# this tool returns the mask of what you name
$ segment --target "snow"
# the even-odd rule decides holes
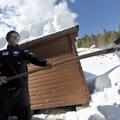
[[[116,53],[111,53],[109,54],[96,56],[80,60],[88,85],[90,89],[91,95],[91,100],[88,107],[76,107],[76,111],[70,111],[65,113],[55,114],[39,114],[33,115],[32,120],[120,120],[120,77],[120,60]],[[97,48],[92,47],[90,48],[82,48],[78,49],[78,55],[84,54],[90,52],[92,52],[98,50]]]
[[[70,111],[65,113],[57,114],[43,114],[35,115],[33,116],[33,120],[120,120],[120,77],[120,60],[116,53],[111,53],[109,54],[96,56],[80,60],[85,77],[89,86],[89,88],[93,89],[93,93],[91,93],[91,100],[88,107],[78,107],[77,106],[76,111]],[[89,48],[82,48],[78,49],[78,55],[84,54],[90,52],[96,51],[97,49],[93,47]]]

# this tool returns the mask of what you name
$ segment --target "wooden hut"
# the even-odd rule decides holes
[[[90,97],[86,84],[84,75],[82,70],[81,65],[79,60],[76,61],[74,61],[64,64],[62,64],[58,66],[57,65],[55,69],[49,69],[43,70],[33,73],[29,75],[29,87],[31,103],[32,110],[42,109],[51,108],[61,107],[75,105],[84,105],[89,103]],[[40,38],[39,38],[29,42],[23,44],[23,48],[24,47],[30,50],[40,57],[44,59],[48,59],[54,63],[58,62],[62,60],[65,60],[69,58],[73,58],[77,57],[76,46],[75,47],[76,38],[78,34],[79,28],[80,27],[76,26],[71,28]],[[29,65],[29,71],[36,69],[39,66],[31,65],[33,64]]]

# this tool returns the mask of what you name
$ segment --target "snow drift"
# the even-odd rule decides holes
[[[71,111],[63,114],[54,114],[56,115],[50,114],[43,114],[35,115],[33,116],[33,120],[76,120],[120,120],[120,96],[120,60],[118,56],[114,53],[112,53],[110,54],[97,56],[85,59],[80,60],[85,76],[86,79],[89,87],[90,88],[92,89],[93,93],[91,93],[91,100],[88,107],[77,107],[76,110],[78,110],[73,112]],[[94,51],[96,50],[95,48],[89,49],[84,49],[80,48],[82,49],[78,49],[79,53],[79,55]]]
[[[91,100],[88,107],[76,107],[76,111],[70,111],[65,113],[55,114],[39,114],[33,115],[32,120],[120,120],[120,77],[120,60],[118,56],[114,53],[109,54],[97,56],[96,56],[85,59],[80,60],[85,76],[87,82],[91,92]],[[80,54],[78,55],[83,54],[97,50],[95,48],[87,49],[89,48],[83,49],[82,48],[77,50],[81,53],[77,53]]]

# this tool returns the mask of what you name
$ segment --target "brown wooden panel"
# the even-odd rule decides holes
[[[37,109],[52,108],[56,107],[73,105],[84,104],[88,103],[88,102],[90,98],[83,73],[79,60],[76,61],[64,64],[58,66],[54,69],[48,69],[33,73],[29,75],[29,87],[31,103],[32,109]],[[47,36],[48,37],[39,38],[34,41],[32,41],[23,45],[24,46],[32,51],[36,54],[41,58],[46,58],[55,63],[69,58],[75,58],[77,55],[75,46],[75,42],[78,29],[77,27],[70,29],[59,32],[53,35]],[[38,67],[34,65],[29,65],[29,71],[34,70]]]
[[[54,81],[41,84],[40,83],[36,83],[39,85],[35,85],[35,83],[33,88],[32,86],[30,91],[43,90],[45,90],[45,88],[48,89],[52,88],[51,89],[56,87],[57,90],[57,86],[59,88],[61,86],[65,86],[78,87],[74,89],[76,89],[80,87],[81,85],[82,87],[82,83],[80,81],[78,85],[78,83],[73,84],[73,82],[77,81],[73,79],[77,79],[80,77],[73,77],[69,79],[69,81],[65,81],[67,80],[65,78],[57,79],[57,81],[54,80]],[[33,85],[33,84],[32,83],[32,85]]]
[[[62,84],[61,83],[58,87],[58,85],[51,87],[51,85],[48,89],[46,86],[35,88],[37,89],[33,89],[30,91],[30,95],[36,96],[39,95],[43,95],[44,93],[48,94],[52,92],[59,92],[64,91],[64,93],[68,92],[70,90],[74,91],[75,90],[79,89],[80,86],[78,84],[74,85],[70,82],[68,83],[64,83],[64,85]],[[83,91],[81,90],[83,89],[79,90],[79,91]],[[76,89],[74,88],[77,87]],[[64,90],[67,89],[66,91]],[[79,87],[78,88],[78,86],[79,86]]]
[[[51,103],[51,102],[43,104],[42,102],[42,104],[38,104],[37,102],[37,104],[33,104],[32,108],[33,110],[43,108],[41,109],[51,108],[55,108],[57,106],[61,107],[65,106],[63,107],[67,106],[76,105],[83,105],[88,104],[89,100],[87,103],[85,98],[89,97],[87,96],[83,98],[82,97],[74,100],[73,102],[73,100],[69,100],[68,102],[63,101],[55,102]],[[81,99],[81,104],[80,104],[80,100],[78,99]]]
[[[22,44],[21,46],[34,51],[34,49],[37,49],[35,48],[42,50],[41,53],[40,53],[43,58],[45,58],[54,57],[51,55],[55,53],[54,52],[58,50],[59,52],[55,55],[59,55],[60,52],[60,56],[61,55],[65,53],[71,53],[71,51],[73,51],[71,46],[73,45],[70,45],[70,42],[68,42],[68,36],[75,36],[74,39],[75,39],[78,33],[77,33],[79,29],[79,27],[77,26],[74,27],[64,30],[60,31],[51,35],[45,36],[29,42]],[[58,45],[61,47],[59,49],[55,46]],[[43,55],[47,53],[49,54],[47,54],[48,56],[49,57]],[[50,47],[49,51],[47,51],[48,49],[46,48]],[[50,51],[54,49],[54,51],[50,52]],[[64,53],[63,51],[61,52],[59,51],[64,50]],[[54,45],[55,47],[53,48],[52,46]],[[60,44],[62,43],[64,42],[64,44]]]
[[[42,109],[49,108],[55,108],[57,106],[61,107],[66,106],[77,105],[86,104],[89,102],[85,99],[89,96],[83,96],[85,97],[81,96],[78,96],[78,94],[74,94],[74,96],[72,93],[71,95],[67,96],[69,95],[65,96],[58,96],[58,98],[53,100],[52,98],[54,97],[50,98],[41,100],[42,101],[41,103],[38,99],[38,101],[34,101],[33,106],[32,104],[32,109],[34,109],[38,107],[36,106],[40,106],[37,108],[42,108]]]
[[[64,66],[55,67],[57,68],[47,70],[39,71],[29,75],[30,78],[40,76],[38,77],[43,78],[47,76],[53,76],[53,73],[55,75],[67,73],[68,71],[68,75],[70,71],[74,71],[79,69],[79,66],[76,64],[68,64]],[[35,68],[33,69],[31,70],[33,70],[37,69]]]
[[[73,100],[75,99],[73,98],[78,98],[82,97],[80,94],[80,92],[76,90],[74,94],[74,95],[70,93],[72,92],[68,92],[68,95],[66,92],[66,94],[63,92],[57,93],[59,94],[56,93],[46,94],[42,96],[36,96],[36,98],[38,98],[33,100],[33,104],[39,103],[40,104],[44,102],[44,101],[48,101],[45,103],[49,102],[53,102],[62,101],[60,100],[64,101],[68,100],[69,98],[69,97]],[[56,99],[53,99],[54,98]],[[66,97],[66,100],[65,99]]]
[[[46,91],[45,94],[44,94],[38,92],[35,96],[33,93],[33,98],[32,96],[31,100],[36,100],[40,99],[38,100],[43,99],[47,99],[49,97],[53,98],[53,96],[55,100],[57,96],[62,96],[60,97],[65,96],[72,94],[73,93],[79,94],[77,95],[80,96],[80,95],[82,91],[81,91],[78,89],[74,89],[73,91],[73,88],[71,93],[71,87],[69,90],[69,87],[67,91],[66,92],[64,87],[64,89],[53,91],[51,89],[51,93],[50,91]]]
[[[69,80],[73,80],[75,83],[79,77],[78,74],[76,77],[72,77],[72,75],[70,79],[70,77],[61,76],[52,78],[53,79],[49,78],[51,79],[47,78],[49,79],[44,79],[44,81],[38,81],[35,83],[30,84],[32,89],[32,87],[34,87],[46,85],[58,83],[57,84],[60,82],[68,82]],[[77,82],[80,83],[81,83],[81,81]],[[77,74],[72,74],[75,75]],[[76,78],[76,79],[75,80],[75,78]]]
[[[67,69],[66,70],[60,71],[59,72],[51,72],[51,73],[44,74],[42,75],[41,74],[39,75],[39,73],[36,75],[31,76],[29,79],[30,81],[28,82],[33,83],[38,81],[43,81],[43,79],[51,79],[56,77],[60,77],[60,76],[68,77],[71,76],[70,74],[74,73],[75,74],[76,73],[77,76],[77,74],[76,71],[79,69],[74,68],[74,69],[69,69],[69,71],[67,71]],[[49,78],[47,78],[48,76]],[[34,79],[34,81],[32,79]],[[31,80],[32,80],[32,81]]]
[[[39,86],[39,87],[45,85],[43,86],[56,83],[57,85],[59,82],[63,82],[63,83],[73,80],[73,82],[76,82],[80,84],[83,82],[80,80],[78,82],[78,80],[80,77],[79,73],[76,72],[77,69],[70,69],[68,72],[64,71],[63,71],[59,74],[52,74],[49,76],[50,75],[46,75],[46,77],[44,73],[44,77],[42,75],[34,77],[31,79],[30,80],[32,81],[29,82],[32,89],[33,86],[33,88]]]
[[[50,42],[48,41],[44,41],[43,43],[43,41],[38,44],[39,45],[32,46],[32,48],[29,48],[30,50],[36,54],[38,54],[36,55],[44,59],[49,58],[56,56],[62,55],[67,53],[71,53],[72,51],[72,49],[68,39],[68,36],[63,36],[65,37],[57,38],[59,39],[55,40],[56,39],[50,40]]]
[[[83,72],[80,70],[82,69],[79,62],[77,61],[73,61],[75,62],[65,64],[58,66],[54,69],[49,69],[41,71],[35,73],[30,75],[29,78],[30,94],[31,98],[32,110],[34,107],[35,109],[37,105],[40,106],[40,109],[52,107],[59,107],[59,105],[64,106],[69,105],[73,105],[72,103],[74,102],[74,105],[86,103],[89,101],[89,96],[86,84],[84,78]],[[51,60],[56,63],[57,62],[62,60],[64,59],[73,58],[76,56],[73,54],[64,54],[64,55],[57,57],[53,57]],[[36,66],[31,65],[30,64],[29,69],[32,70],[36,69]],[[75,99],[77,95],[79,99]],[[81,99],[83,99],[86,101],[81,101]],[[70,96],[71,100],[68,99]],[[54,101],[56,104],[53,105]],[[45,102],[46,101],[48,102]],[[65,104],[62,104],[63,103]]]

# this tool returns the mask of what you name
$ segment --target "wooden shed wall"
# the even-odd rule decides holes
[[[85,81],[85,80],[81,66],[79,60],[77,61],[76,61],[57,66],[55,69],[49,69],[40,71],[29,75],[29,89],[30,93],[31,105],[33,110],[38,109],[52,108],[59,107],[75,105],[80,105],[89,103],[90,97]],[[60,37],[58,34],[55,38],[50,37],[50,39],[42,41],[38,40],[33,44],[25,45],[25,47],[29,49],[39,56],[41,58],[47,58],[54,63],[63,60],[70,58],[74,58],[78,55],[77,54],[75,46],[75,42],[77,33],[76,31],[69,34],[63,35],[63,37],[61,33]],[[36,69],[38,66],[33,65],[29,65],[29,71]]]
[[[51,58],[53,57],[62,55],[67,53],[71,53],[72,51],[72,47],[70,46],[71,42],[69,39],[69,38],[68,34],[67,36],[63,36],[56,39],[52,39],[47,41],[41,41],[41,42],[34,45],[28,46],[26,47],[35,53],[41,58],[45,59],[47,58]]]
[[[31,101],[32,105],[32,109],[37,109],[52,108],[64,106],[75,105],[81,104],[85,104],[89,102],[89,96],[87,90],[86,86],[85,88],[85,83],[83,74],[80,70],[81,67],[80,66],[78,62],[74,61],[75,62],[65,64],[59,66],[54,69],[46,70],[42,70],[44,71],[34,73],[29,76],[30,90]],[[52,59],[52,61],[56,62],[62,59],[71,58],[72,58],[75,56],[71,54],[65,54],[67,55],[60,56],[56,58]],[[30,69],[36,69],[36,66],[30,66]]]

